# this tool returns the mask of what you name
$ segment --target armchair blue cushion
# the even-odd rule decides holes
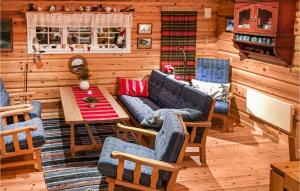
[[[218,59],[212,58],[197,58],[196,73],[196,80],[200,80],[200,81],[216,83],[222,84],[229,83],[229,76],[230,64],[229,60]]]
[[[34,147],[38,147],[42,146],[45,142],[46,138],[45,137],[43,125],[42,120],[39,118],[36,118],[23,122],[16,123],[5,126],[1,126],[0,129],[2,131],[7,130],[11,130],[19,127],[34,126],[38,129],[36,130],[31,132],[32,137],[33,141],[33,145]],[[26,133],[24,132],[22,133],[18,133],[18,138],[21,150],[22,149],[27,149],[27,144]],[[4,139],[6,147],[6,150],[9,152],[14,152],[14,149],[12,136],[5,136]]]
[[[230,64],[229,60],[218,59],[212,58],[199,58],[197,59],[196,72],[196,80],[198,80],[206,82],[210,82],[214,83],[225,84],[229,83],[230,68]],[[226,102],[217,101],[216,104],[214,112],[215,113],[223,115],[227,115],[229,111],[229,104]]]
[[[4,84],[2,79],[0,79],[0,99],[1,97],[0,103],[0,107],[6,106],[10,106],[10,97],[6,89],[5,88]],[[36,117],[40,118],[41,117],[41,113],[42,109],[41,102],[37,101],[32,101],[31,103],[33,106],[33,112],[32,110],[29,114],[31,118],[36,118]]]
[[[11,105],[10,104],[10,97],[4,86],[3,80],[1,78],[0,80],[0,99],[1,97],[0,102],[0,107],[7,106]]]
[[[155,150],[143,146],[132,143],[129,143],[116,138],[110,137],[105,140],[104,146],[103,146],[98,164],[98,170],[105,176],[115,178],[117,174],[117,170],[118,160],[110,158],[112,151],[119,151],[151,159],[163,161],[168,162],[176,162],[183,144],[184,140],[184,135],[183,128],[178,117],[174,113],[170,111],[163,123],[162,127],[157,136],[155,142]],[[150,186],[152,172],[152,168],[142,165],[142,172],[140,180],[140,184],[147,186]],[[124,170],[123,179],[132,182],[133,180],[133,175],[135,167],[135,163],[130,162],[125,160],[124,166]],[[157,187],[161,187],[164,181],[168,181],[170,177],[169,173],[161,171],[158,178]]]

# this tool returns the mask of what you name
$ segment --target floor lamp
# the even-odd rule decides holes
[[[187,59],[186,54],[184,48],[179,48],[179,50],[181,50],[183,54],[184,61],[183,66],[183,77],[185,78],[183,78],[185,82],[186,80],[186,73]]]

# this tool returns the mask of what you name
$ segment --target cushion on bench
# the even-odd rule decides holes
[[[115,178],[117,174],[117,170],[118,160],[116,159],[112,159],[111,156],[112,151],[118,151],[143,157],[156,160],[155,150],[139,145],[132,143],[127,142],[113,137],[109,137],[105,139],[104,145],[101,152],[100,158],[98,164],[98,171],[105,176]],[[128,181],[133,182],[133,176],[135,168],[135,163],[125,160],[124,167],[123,179]],[[142,173],[140,179],[140,184],[148,186],[150,185],[152,172],[152,168],[147,166],[142,165],[141,169]],[[159,177],[157,185],[159,188],[162,184],[162,179]]]
[[[41,116],[42,106],[40,101],[35,101],[34,99],[31,103],[31,104],[33,107],[33,111],[29,112],[30,118],[40,118]]]
[[[160,92],[163,86],[165,79],[167,76],[167,75],[163,73],[158,70],[152,70],[151,75],[149,81],[149,95],[150,99],[156,102],[158,98]]]
[[[216,101],[215,110],[214,108],[214,113],[220,114],[227,115],[229,111],[228,112],[229,107],[228,109],[229,104],[228,102]]]
[[[160,107],[148,98],[142,97],[134,97],[126,95],[122,95],[118,97],[118,99],[126,108],[140,124],[146,116],[150,114],[154,111],[160,109]]]
[[[7,91],[4,86],[3,80],[1,78],[0,80],[0,107],[7,106],[11,105],[10,104],[10,97]]]
[[[0,130],[2,131],[6,130],[10,130],[15,129],[19,127],[34,126],[38,129],[34,131],[31,131],[31,133],[33,141],[33,145],[34,147],[38,147],[42,146],[45,142],[46,138],[45,137],[43,125],[42,120],[39,118],[35,118],[27,121],[11,124],[6,126],[2,126]],[[26,137],[27,137],[25,132],[21,133],[18,133],[18,138],[21,150],[22,149],[27,149],[27,141]],[[7,152],[12,152],[14,151],[13,140],[12,136],[5,136],[4,138]]]
[[[207,120],[209,110],[211,105],[212,99],[211,97],[204,93],[193,88],[189,86],[184,86],[182,89],[181,93],[177,102],[174,108],[180,109],[184,108],[188,108],[197,110],[202,112],[201,121]]]
[[[174,79],[167,77],[165,81],[162,89],[160,93],[157,101],[159,106],[160,106],[163,108],[175,108],[175,104],[176,104],[182,89],[185,84],[182,83]]]

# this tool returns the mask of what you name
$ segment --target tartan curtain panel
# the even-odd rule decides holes
[[[175,69],[175,75],[176,79],[184,79],[184,57],[181,48],[183,48],[186,54],[187,59],[185,77],[186,80],[192,80],[195,76],[195,69],[196,43],[197,21],[197,11],[161,11],[161,21],[162,25],[161,30],[161,68],[165,65],[172,65]]]

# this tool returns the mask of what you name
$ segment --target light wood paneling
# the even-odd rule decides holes
[[[231,60],[232,72],[231,81],[232,79],[232,89],[236,98],[235,103],[232,108],[232,114],[246,125],[260,128],[266,131],[266,133],[277,139],[287,141],[286,137],[279,136],[277,128],[272,127],[272,126],[250,116],[246,111],[246,95],[245,93],[247,88],[252,88],[258,90],[282,100],[288,103],[292,103],[296,111],[294,123],[294,130],[296,130],[296,135],[299,136],[297,132],[299,132],[299,116],[300,109],[299,105],[300,75],[299,69],[300,65],[300,27],[299,23],[300,19],[300,15],[299,0],[297,3],[297,10],[295,22],[295,52],[292,65],[288,68],[248,59],[244,61],[240,61],[238,54],[238,50],[233,47],[232,38],[232,33],[225,32],[225,17],[233,17],[233,2],[229,0],[220,0],[218,6],[218,25],[217,30],[218,40],[216,44],[216,57],[218,57]],[[300,146],[299,140],[298,145]]]
[[[178,1],[170,0],[146,0],[140,1],[136,0],[120,1],[121,0],[93,1],[74,0],[69,2],[71,7],[100,5],[121,8],[128,6],[132,6],[135,10],[133,14],[133,19],[132,38],[131,42],[132,46],[132,53],[128,54],[82,54],[86,57],[92,76],[90,82],[94,85],[104,85],[109,91],[115,95],[117,88],[117,77],[125,77],[142,78],[150,74],[151,69],[158,69],[160,66],[160,33],[161,29],[160,12],[163,7],[169,7],[179,9],[188,9],[192,8],[197,10],[198,14],[197,47],[197,56],[211,56],[215,54],[215,50],[217,19],[217,0],[208,1],[206,0],[182,0]],[[29,89],[37,92],[34,98],[43,101],[43,111],[42,116],[45,118],[61,116],[62,111],[58,103],[60,87],[73,86],[79,83],[75,75],[69,72],[68,65],[68,61],[75,54],[60,54],[42,55],[43,67],[37,68],[33,62],[32,56],[26,53],[27,46],[26,33],[26,22],[24,14],[20,13],[29,3],[33,3],[43,7],[44,11],[50,5],[56,5],[61,9],[63,5],[66,5],[66,1],[54,1],[42,0],[36,1],[6,0],[1,2],[1,17],[13,18],[13,44],[14,48],[13,52],[1,52],[0,70],[6,86],[9,92],[15,92],[23,89],[23,81],[25,64],[28,60],[29,66],[28,85]],[[136,45],[137,37],[152,37],[153,41],[152,49],[148,50],[137,49]],[[137,35],[137,23],[153,23],[153,30],[151,35]],[[204,7],[212,7],[212,18],[204,18]]]

